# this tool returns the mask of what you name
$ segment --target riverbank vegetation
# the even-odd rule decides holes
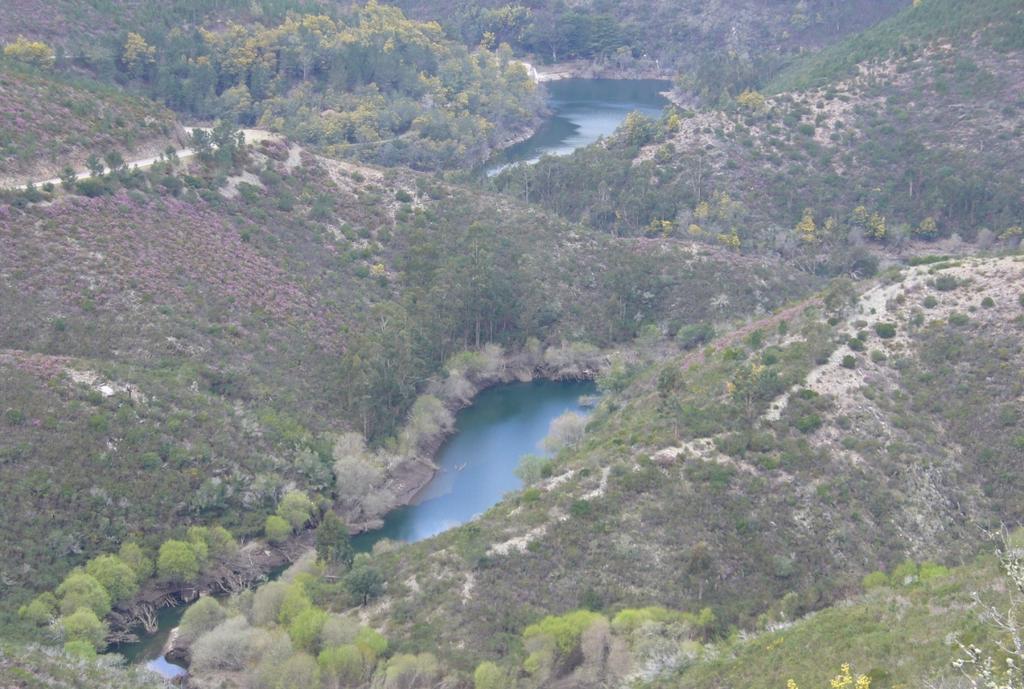
[[[136,540],[152,560],[165,539],[183,540],[187,526],[220,524],[240,540],[261,534],[283,493],[296,486],[316,500],[354,495],[335,473],[337,437],[357,431],[383,463],[367,467],[374,484],[402,499],[395,482],[414,487],[430,476],[429,465],[391,461],[411,449],[422,458],[444,415],[428,399],[413,407],[420,393],[457,406],[500,365],[499,380],[533,367],[570,377],[580,375],[598,348],[628,340],[644,327],[667,328],[770,307],[816,283],[812,276],[757,264],[725,286],[713,277],[731,269],[727,257],[657,243],[626,246],[535,209],[408,172],[319,159],[296,145],[273,140],[242,148],[227,128],[218,148],[185,162],[171,156],[144,172],[109,169],[90,187],[7,194],[0,210],[0,271],[11,277],[0,288],[8,328],[0,332],[0,392],[4,400],[0,471],[6,487],[1,509],[17,538],[4,539],[7,616],[95,555],[115,553],[124,541]],[[351,524],[396,504],[378,499],[373,510],[343,515]],[[411,409],[413,435],[396,435]],[[447,366],[452,375],[431,383]],[[506,362],[490,344],[514,357]],[[166,478],[154,487],[153,471]]]

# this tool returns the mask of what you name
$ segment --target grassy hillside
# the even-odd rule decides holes
[[[49,70],[34,69],[10,60],[0,59],[0,100],[3,104],[3,115],[0,119],[0,188],[19,185],[24,182],[55,177],[66,165],[80,171],[88,156],[118,152],[129,160],[159,153],[175,140],[175,121],[173,113],[148,100],[128,95],[116,88],[93,81],[56,74]]]
[[[93,689],[98,686],[107,689],[156,689],[168,685],[150,672],[139,668],[125,669],[105,659],[85,659],[48,647],[18,645],[0,641],[0,683],[13,689]]]

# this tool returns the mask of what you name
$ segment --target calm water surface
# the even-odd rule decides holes
[[[380,529],[355,536],[352,542],[359,551],[369,551],[377,541],[385,538],[409,542],[425,539],[468,521],[497,503],[505,493],[519,489],[522,484],[514,472],[521,458],[528,454],[544,454],[539,444],[547,434],[551,422],[566,411],[583,412],[579,397],[594,394],[596,389],[592,382],[541,381],[503,385],[485,390],[475,398],[473,404],[457,414],[454,434],[442,447],[435,459],[441,470],[417,498],[415,504],[391,512]],[[126,656],[130,662],[145,662],[147,667],[167,677],[185,674],[184,669],[165,660],[162,651],[171,629],[178,625],[187,606],[159,610],[159,632],[134,644],[126,644],[114,650]]]
[[[612,134],[632,110],[653,118],[660,117],[662,110],[670,102],[661,94],[672,86],[668,80],[568,79],[544,83],[549,95],[548,104],[553,113],[531,138],[507,149],[496,156],[489,165],[487,174],[492,175],[517,162],[535,162],[544,155],[566,155],[581,147],[594,143],[598,138]]]

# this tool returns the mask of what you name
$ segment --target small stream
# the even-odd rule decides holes
[[[464,523],[493,506],[507,493],[522,487],[514,472],[522,456],[529,454],[543,454],[540,443],[547,434],[551,422],[566,411],[584,412],[579,398],[595,394],[596,388],[593,382],[536,380],[532,382],[502,385],[482,391],[471,405],[457,413],[454,433],[441,447],[435,460],[440,470],[412,504],[389,513],[382,528],[353,537],[353,543],[358,551],[369,551],[376,542],[385,538],[407,542],[422,540]],[[164,659],[163,650],[171,630],[178,625],[187,606],[159,610],[159,632],[132,644],[125,644],[115,649],[133,663],[140,663],[168,678],[185,674],[185,669]],[[281,573],[282,568],[270,574],[273,579]]]

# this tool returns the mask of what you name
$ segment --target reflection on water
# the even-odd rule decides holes
[[[498,386],[484,391],[475,398],[473,405],[457,413],[454,435],[442,446],[436,460],[441,471],[418,496],[415,504],[390,512],[382,528],[356,536],[352,541],[358,550],[369,551],[376,542],[384,538],[412,542],[424,539],[464,523],[497,503],[505,493],[518,489],[522,485],[514,472],[522,455],[543,453],[539,444],[547,434],[550,422],[566,411],[582,411],[579,397],[593,394],[596,386],[591,382],[542,381]],[[132,644],[124,644],[111,650],[122,654],[131,662],[145,662],[146,667],[170,679],[187,673],[185,669],[166,660],[162,654],[171,630],[179,624],[187,606],[161,609],[158,614],[159,632]],[[283,566],[270,574],[274,578],[283,571]]]
[[[417,497],[417,503],[391,512],[381,529],[359,535],[353,541],[358,550],[369,550],[375,542],[383,538],[412,542],[427,538],[465,522],[496,504],[505,493],[521,488],[521,483],[514,472],[522,455],[542,453],[540,442],[547,434],[550,422],[566,411],[581,411],[579,397],[594,393],[594,384],[589,382],[534,381],[491,388],[478,395],[473,404],[458,414],[454,434],[442,447],[436,459],[441,470],[432,481]]]
[[[548,103],[553,113],[531,138],[507,149],[495,157],[489,165],[487,173],[490,177],[512,164],[520,162],[533,163],[544,155],[565,155],[594,142],[599,138],[613,133],[632,110],[657,119],[668,102],[661,93],[671,88],[670,81],[657,80],[570,79],[545,83],[550,95]]]

